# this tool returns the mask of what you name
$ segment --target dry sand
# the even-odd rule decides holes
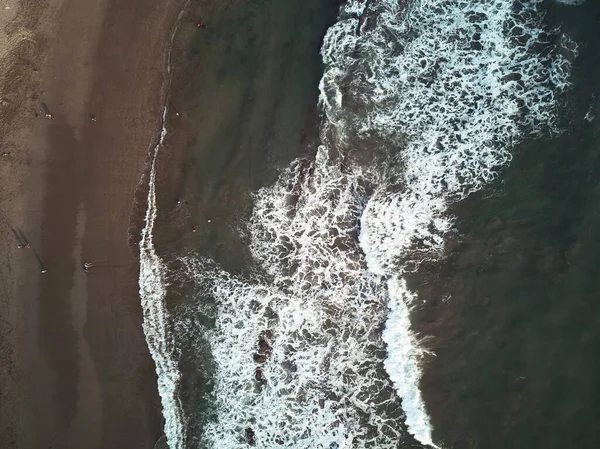
[[[126,2],[103,0],[9,0],[0,5],[0,151],[0,207],[0,448],[75,448],[151,448],[161,433],[161,418],[153,364],[143,338],[138,291],[137,235],[139,216],[130,224],[134,194],[145,167],[149,147],[156,138],[163,98],[166,47],[182,1],[132,0]],[[95,262],[88,274],[81,269],[83,260]],[[43,118],[46,111],[54,114],[51,120]],[[32,248],[17,248],[26,241]]]

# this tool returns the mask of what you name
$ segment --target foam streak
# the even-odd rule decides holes
[[[178,396],[178,388],[180,375],[173,344],[169,331],[170,318],[165,304],[166,286],[166,268],[154,248],[152,235],[157,214],[156,197],[156,163],[158,152],[163,143],[167,129],[163,126],[159,142],[154,150],[150,172],[148,202],[140,246],[140,275],[139,280],[141,301],[143,312],[143,328],[151,355],[155,363],[158,380],[158,389],[162,404],[165,421],[164,430],[170,449],[183,449],[185,445],[184,417],[180,400]],[[165,124],[166,107],[163,113],[163,124]]]

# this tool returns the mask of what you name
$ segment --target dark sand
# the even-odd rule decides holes
[[[136,204],[131,227],[133,196],[143,174],[150,144],[156,139],[164,93],[166,51],[175,20],[182,6],[181,0],[155,1],[64,0],[44,3],[24,0],[4,31],[12,48],[0,48],[0,99],[0,144],[7,155],[0,158],[0,296],[0,448],[151,448],[162,432],[154,368],[142,332],[138,292],[137,233],[144,204]],[[95,263],[88,275],[81,270],[84,259]],[[19,240],[31,243],[30,249],[17,249]],[[53,120],[43,119],[47,111],[55,115]]]

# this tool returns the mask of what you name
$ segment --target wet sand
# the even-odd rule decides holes
[[[3,155],[0,159],[0,352],[0,448],[151,448],[162,432],[154,366],[143,338],[138,290],[137,241],[144,203],[136,203],[132,214],[135,192],[147,163],[148,149],[157,137],[164,91],[166,49],[182,1],[133,0],[129,2],[80,0],[55,0],[42,5],[30,0],[23,0],[20,5],[10,1],[11,14],[3,16],[0,52],[0,142]],[[83,261],[94,262],[89,273],[82,272]],[[32,248],[17,248],[27,242]]]

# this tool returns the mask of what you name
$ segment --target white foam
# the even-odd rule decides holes
[[[145,217],[145,226],[142,231],[142,236],[140,244],[140,273],[139,280],[141,301],[143,313],[143,328],[149,350],[154,361],[158,380],[158,389],[163,408],[163,415],[165,419],[164,431],[170,449],[183,449],[185,445],[185,436],[183,408],[178,393],[180,375],[174,346],[169,329],[171,320],[165,304],[166,286],[166,268],[154,249],[153,242],[153,231],[157,213],[155,185],[156,173],[156,158],[166,135],[166,130],[164,126],[166,114],[166,107],[163,113],[163,127],[159,142],[154,150],[150,172],[148,198],[148,204]]]
[[[586,2],[584,1],[586,0],[555,0],[559,3],[575,6],[581,5]]]
[[[369,277],[353,234],[361,212],[360,199],[365,195],[354,176],[346,176],[329,160],[325,147],[320,147],[313,176],[304,179],[300,163],[295,163],[283,173],[278,183],[257,193],[255,210],[249,225],[252,240],[251,251],[269,276],[250,283],[227,274],[208,262],[189,257],[186,262],[199,284],[215,298],[217,307],[215,328],[205,330],[216,365],[214,397],[216,418],[206,425],[204,439],[208,447],[246,448],[243,436],[245,427],[251,427],[255,433],[258,447],[290,447],[297,448],[364,447],[395,448],[401,435],[397,412],[399,403],[381,369],[383,345],[379,332],[386,312],[384,292],[380,287],[380,281]],[[273,351],[261,368],[266,385],[258,392],[254,372],[258,366],[253,359],[261,332],[273,331]],[[310,195],[301,195],[296,206],[289,201],[300,189]]]
[[[328,121],[323,125],[323,139],[313,163],[296,161],[283,171],[277,183],[256,193],[253,215],[248,224],[251,251],[260,274],[244,280],[224,272],[212,262],[188,256],[184,262],[200,287],[215,299],[215,326],[203,329],[215,362],[211,417],[205,426],[203,440],[208,447],[247,448],[243,433],[248,426],[255,432],[257,447],[324,448],[395,448],[404,437],[398,414],[400,399],[408,428],[421,443],[433,445],[432,430],[419,387],[420,362],[426,352],[410,328],[410,308],[417,299],[401,277],[422,260],[443,253],[445,233],[453,226],[447,207],[494,179],[498,169],[510,161],[512,148],[524,138],[555,130],[556,95],[568,86],[570,63],[553,48],[542,28],[541,1],[517,2],[490,0],[482,4],[468,0],[420,0],[402,10],[397,1],[366,2],[351,0],[342,9],[339,20],[327,33],[322,50],[325,72],[320,85],[320,102]],[[272,330],[272,353],[260,368],[265,384],[260,390],[254,378],[258,365],[253,359],[261,333]],[[368,164],[356,162],[346,155],[363,137],[379,155]],[[512,6],[521,5],[517,15]]]
[[[416,299],[414,294],[408,289],[404,280],[396,278],[388,280],[389,302],[390,312],[387,319],[386,327],[383,333],[383,337],[388,349],[388,356],[385,361],[385,367],[400,396],[403,400],[403,407],[407,412],[406,416],[407,424],[420,442],[436,447],[431,438],[431,428],[429,418],[419,389],[414,386],[418,386],[421,376],[420,362],[427,353],[420,344],[418,339],[411,330],[410,315],[410,307]]]
[[[364,136],[376,135],[401,149],[393,157],[396,163],[386,169],[388,180],[384,177],[368,200],[361,221],[360,241],[371,273],[392,278],[407,268],[405,261],[435,256],[443,251],[443,236],[452,225],[452,218],[446,214],[447,203],[459,200],[494,179],[497,169],[510,161],[512,148],[525,136],[537,135],[546,130],[555,131],[555,95],[568,86],[569,61],[559,55],[543,32],[539,1],[521,2],[522,14],[514,14],[513,3],[500,0],[482,4],[466,0],[418,1],[401,14],[397,2],[384,1],[377,5],[379,15],[361,30],[361,38],[351,37],[352,52],[369,56],[350,60],[338,57],[326,71],[325,80],[336,85],[347,84],[347,72],[354,74],[347,101],[360,103],[369,113],[365,116],[350,116],[338,105],[342,102],[322,101],[328,108],[327,115],[344,126],[358,128]],[[403,283],[389,289],[391,312],[384,337],[390,354],[385,364],[402,400],[410,429],[420,441],[431,444],[431,430],[419,392],[416,365],[419,353],[410,337],[407,304],[402,308],[400,298],[411,298]],[[575,53],[576,49],[564,36],[561,44]],[[389,188],[395,178],[394,165],[399,179],[394,190]],[[325,96],[334,89],[325,84],[321,89]],[[391,295],[402,285],[402,295]]]

